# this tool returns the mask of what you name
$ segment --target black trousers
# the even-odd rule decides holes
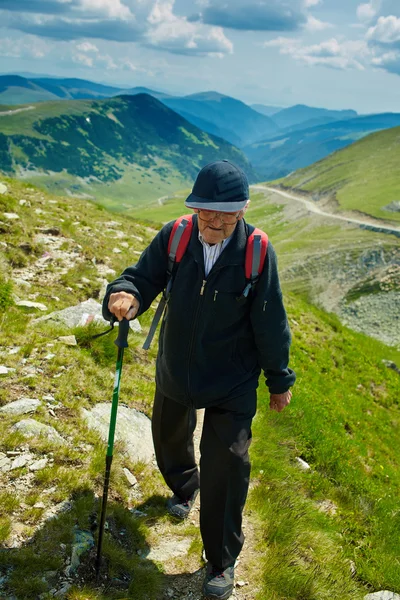
[[[248,491],[250,471],[250,464],[248,451],[251,441],[251,423],[256,411],[256,390],[226,402],[205,409],[204,421],[200,445],[200,473],[195,461],[193,435],[196,424],[196,410],[165,397],[156,389],[152,420],[152,430],[157,463],[168,486],[175,494],[183,499],[187,499],[200,486],[200,528],[207,560],[220,569],[233,565],[243,546],[242,513]]]

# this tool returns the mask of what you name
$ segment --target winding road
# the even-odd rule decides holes
[[[279,194],[284,197],[304,204],[309,211],[323,216],[347,222],[348,223],[353,223],[364,228],[375,231],[392,234],[400,237],[400,227],[389,225],[380,224],[378,220],[365,220],[348,217],[335,214],[321,210],[314,202],[293,194],[276,188],[260,185],[252,185],[251,188],[255,190],[267,191]]]

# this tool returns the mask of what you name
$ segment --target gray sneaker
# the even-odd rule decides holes
[[[232,595],[234,584],[234,566],[227,567],[225,570],[219,569],[208,563],[206,570],[206,574],[203,585],[203,594],[207,599],[220,600],[226,600]]]
[[[167,501],[167,509],[169,513],[173,516],[183,519],[187,518],[194,504],[200,489],[196,489],[193,493],[189,498],[185,500],[175,495]]]

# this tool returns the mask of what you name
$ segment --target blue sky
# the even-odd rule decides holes
[[[26,72],[64,77],[78,77],[110,84],[131,86],[142,85],[176,94],[187,94],[208,90],[216,90],[247,102],[287,106],[300,103],[331,108],[353,108],[363,113],[400,110],[400,0],[97,0],[0,0],[0,73]]]

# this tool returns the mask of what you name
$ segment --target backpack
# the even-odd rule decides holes
[[[189,214],[178,218],[175,222],[170,235],[168,246],[168,262],[167,271],[168,281],[152,321],[148,335],[143,345],[143,349],[149,349],[152,340],[158,324],[162,316],[170,295],[173,281],[174,266],[178,267],[184,255],[191,237],[193,226],[193,214]],[[268,244],[268,235],[258,228],[253,228],[247,239],[246,245],[245,262],[245,271],[246,285],[241,295],[247,297],[249,293],[255,286],[263,269],[267,252]]]

